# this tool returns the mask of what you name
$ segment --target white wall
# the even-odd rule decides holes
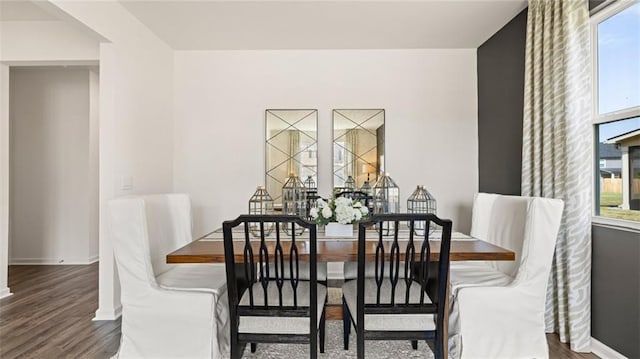
[[[95,69],[89,70],[89,168],[89,199],[90,203],[89,212],[89,232],[88,237],[90,258],[98,258],[99,254],[99,134],[99,74]]]
[[[86,264],[97,260],[96,252],[91,253],[89,240],[96,240],[90,225],[91,204],[90,183],[90,88],[89,69],[54,68],[24,68],[12,69],[10,73],[10,132],[11,136],[10,197],[10,264]]]
[[[386,168],[400,187],[401,198],[406,199],[418,184],[425,184],[438,200],[438,214],[453,219],[454,227],[463,231],[469,231],[473,196],[478,191],[476,49],[456,50],[328,50],[306,51],[180,51],[175,53],[174,72],[174,187],[176,191],[190,193],[194,206],[195,236],[219,227],[222,221],[246,212],[248,199],[257,186],[264,183],[264,109],[319,109],[319,194],[326,196],[330,193],[332,177],[331,160],[331,110],[353,108],[384,108],[386,112]]]
[[[49,61],[64,62],[76,62],[97,61],[99,57],[99,45],[96,40],[79,31],[74,27],[62,21],[1,21],[0,26],[2,37],[0,44],[2,49],[0,61],[9,62],[19,62],[23,64],[30,61],[37,62]]]
[[[100,102],[102,106],[114,110],[111,114],[116,135],[114,146],[114,172],[108,185],[113,187],[115,196],[136,193],[161,192],[171,190],[172,186],[172,119],[172,95],[173,51],[118,3],[110,1],[106,2],[52,0],[51,2],[67,14],[108,40],[111,53],[105,55],[102,46],[100,51],[101,87],[112,86],[113,104]],[[123,177],[132,178],[132,189],[123,191],[121,184]],[[109,77],[102,76],[105,66]],[[101,121],[110,121],[101,114]]]
[[[81,1],[49,0],[61,13],[107,40],[100,44],[100,121],[99,125],[100,201],[100,235],[99,305],[95,320],[113,320],[120,314],[120,292],[109,233],[107,204],[110,199],[129,194],[168,192],[173,191],[173,137],[172,133],[173,51],[127,11],[116,1]],[[131,183],[130,187],[123,188],[123,182]]]
[[[0,63],[0,299],[11,294],[8,284],[9,228],[9,156],[10,158],[9,149],[9,67]],[[0,49],[0,57],[2,52]]]

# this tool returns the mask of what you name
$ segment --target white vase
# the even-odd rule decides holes
[[[353,224],[343,224],[335,222],[329,222],[325,227],[325,235],[335,237],[353,237]]]

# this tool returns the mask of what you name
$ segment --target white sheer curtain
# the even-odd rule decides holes
[[[559,198],[565,201],[565,207],[548,286],[546,320],[548,332],[558,332],[561,342],[569,342],[573,351],[590,352],[590,331],[591,309],[590,297],[591,257],[591,180],[593,176],[591,160],[592,138],[590,123],[591,106],[590,45],[588,4],[586,0],[529,0],[526,46],[524,119],[523,132],[522,195]]]
[[[294,174],[299,177],[300,174],[300,170],[298,167],[300,160],[300,132],[299,130],[288,130],[287,132],[289,136],[289,150],[288,171],[287,176]]]
[[[348,152],[346,153],[349,163],[347,167],[347,176],[352,176],[356,181],[357,177],[357,164],[358,142],[357,129],[349,129],[346,134],[346,145]]]

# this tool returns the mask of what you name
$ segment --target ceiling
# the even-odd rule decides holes
[[[47,12],[37,5],[30,1],[26,0],[0,0],[0,21],[54,21],[59,19]]]
[[[480,0],[368,1],[273,1],[269,0],[249,1],[227,0],[190,1],[176,0],[144,1],[120,0],[121,4],[160,38],[176,50],[241,50],[264,49],[406,49],[429,48],[477,48],[525,7],[527,0]]]
[[[246,1],[234,0],[201,0],[197,1],[177,0],[120,0],[121,4],[134,16],[175,50],[239,50],[288,49],[409,49],[432,48],[477,48],[517,14],[526,7],[527,0],[414,0],[410,1],[346,0],[320,1],[298,0],[281,1],[267,0]],[[53,21],[58,19],[30,0],[0,0],[0,21]]]

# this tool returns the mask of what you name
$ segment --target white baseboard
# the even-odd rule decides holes
[[[121,316],[122,312],[122,306],[118,306],[117,308],[113,309],[107,309],[109,310],[101,309],[99,308],[95,313],[95,317],[91,320],[96,321],[112,321],[117,319]]]
[[[7,297],[12,295],[14,293],[11,293],[9,288],[7,286],[6,288],[0,289],[0,299]]]
[[[86,265],[94,263],[98,261],[99,256],[97,255],[86,258],[67,258],[63,259],[47,258],[9,258],[9,265]]]
[[[619,353],[596,339],[592,337],[591,340],[591,347],[592,353],[603,359],[628,359],[627,357]]]

